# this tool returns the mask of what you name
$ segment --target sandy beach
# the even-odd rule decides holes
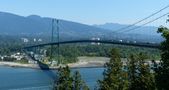
[[[78,57],[79,61],[75,63],[66,64],[71,68],[78,68],[93,67],[103,67],[105,63],[109,61],[109,58],[101,57]],[[40,66],[37,64],[23,64],[12,62],[1,61],[0,64],[2,66],[18,67],[25,68],[31,68],[40,69]],[[51,66],[53,67],[49,67],[49,69],[57,69],[60,67],[58,66]]]
[[[36,64],[23,64],[12,62],[1,61],[0,64],[2,66],[7,66],[14,67],[18,67],[31,68],[38,68],[38,65]]]

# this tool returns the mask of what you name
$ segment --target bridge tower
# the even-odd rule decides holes
[[[51,43],[55,42],[54,41],[54,35],[55,27],[55,23],[56,21],[57,29],[56,27],[57,31],[57,43],[58,41],[57,48],[57,58],[58,56],[57,60],[58,58],[57,63],[58,65],[62,63],[62,61],[60,59],[60,45],[59,41],[60,43],[59,29],[59,20],[53,19],[52,20],[52,31],[51,35],[52,33],[51,38]],[[51,65],[53,61],[53,51],[54,49],[52,43],[51,45],[50,57]]]

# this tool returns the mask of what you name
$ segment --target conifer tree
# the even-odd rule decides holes
[[[73,84],[72,86],[73,80],[73,78],[71,76],[71,72],[68,66],[64,67],[60,67],[58,70],[58,76],[56,77],[58,77],[56,82],[56,86],[55,89],[58,90],[72,90],[73,88]]]
[[[137,80],[138,86],[136,90],[155,90],[155,83],[153,74],[150,72],[150,69],[149,64],[145,63],[145,59],[147,59],[147,56],[145,54],[141,53],[138,55],[138,82]]]
[[[163,34],[161,35],[165,40],[161,43],[161,47],[160,48],[162,53],[161,54],[161,60],[160,65],[156,70],[156,77],[155,75],[156,79],[156,84],[158,89],[161,90],[169,90],[169,29],[165,27],[161,27],[158,29],[158,33],[159,33]]]
[[[67,66],[65,67],[60,67],[58,70],[58,74],[57,72],[58,77],[56,81],[55,90],[89,90],[89,88],[88,87],[82,79],[80,73],[77,71],[75,71],[75,72],[72,76],[70,68]]]
[[[137,55],[131,55],[129,61],[128,67],[129,67],[128,71],[129,79],[129,90],[155,90],[155,83],[153,73],[150,72],[150,68],[148,63],[145,63],[145,60],[147,57],[145,54],[141,53],[140,54],[136,56]]]
[[[125,80],[123,76],[123,72],[122,68],[123,64],[121,61],[120,54],[118,49],[112,49],[111,54],[111,58],[109,62],[105,64],[105,68],[106,68],[103,74],[104,77],[103,80],[100,80],[98,81],[99,87],[100,90],[124,90],[125,86],[124,88],[125,84],[124,86],[125,81],[123,80]]]
[[[129,58],[128,62],[129,60],[128,65],[128,74],[129,86],[129,90],[136,90],[138,86],[137,83],[138,83],[137,74],[137,60],[136,56],[132,54],[132,56],[131,54]]]
[[[89,90],[88,86],[86,84],[82,79],[80,74],[79,71],[75,71],[73,78],[74,78],[74,89],[72,90]]]

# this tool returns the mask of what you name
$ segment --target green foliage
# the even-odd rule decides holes
[[[150,72],[150,68],[148,64],[146,62],[145,64],[145,59],[147,59],[147,56],[145,54],[141,53],[136,56],[137,55],[131,55],[129,61],[128,67],[129,67],[128,73],[129,77],[129,90],[155,90],[155,83],[153,73]]]
[[[102,90],[123,90],[127,87],[125,87],[127,83],[126,84],[124,72],[122,69],[123,63],[121,62],[119,50],[117,49],[112,49],[111,54],[111,60],[107,63],[105,65],[106,70],[104,71],[103,76],[104,76],[103,80],[100,80],[98,81],[99,85],[99,89]]]
[[[105,45],[102,44],[98,46],[98,45],[82,44],[83,45],[77,44],[67,44],[69,45],[64,45],[60,46],[60,59],[62,59],[62,63],[64,64],[77,62],[78,61],[77,57],[80,56],[98,56],[109,57],[112,55],[109,53],[112,48],[119,48],[120,52],[120,57],[123,58],[127,58],[130,54],[135,53],[143,52],[143,53],[147,54],[148,58],[150,59],[159,60],[160,58],[160,51],[156,49],[143,48],[137,47],[121,46],[113,45],[109,45],[105,44]],[[54,60],[58,60],[58,53],[57,51],[58,47],[56,46],[54,46],[53,51],[54,49],[53,54],[53,56]],[[47,56],[50,57],[50,51],[51,51],[50,47],[47,47]]]
[[[165,39],[161,44],[161,52],[162,50],[161,57],[161,63],[159,67],[157,67],[156,72],[156,77],[155,75],[156,79],[156,83],[159,90],[169,90],[169,29],[168,29],[165,27],[161,27],[158,29],[158,33],[161,33],[163,38]]]
[[[129,80],[128,78],[129,82],[129,90],[136,90],[137,86],[138,86],[137,83],[138,82],[137,77],[137,70],[136,72],[137,68],[137,60],[136,56],[132,54],[132,56],[131,54],[129,58],[128,62],[129,60],[128,67],[128,76]]]
[[[77,71],[75,71],[73,78],[74,76],[74,89],[76,90],[80,90],[80,89],[82,85],[81,77],[79,72]]]
[[[143,48],[137,47],[126,46],[114,45],[103,44],[99,45],[91,45],[90,43],[88,44],[84,43],[86,44],[71,44],[61,45],[60,48],[60,56],[63,60],[63,62],[64,64],[77,62],[77,56],[98,56],[109,57],[110,55],[110,53],[109,53],[112,48],[119,48],[121,52],[120,51],[120,56],[123,58],[125,58],[133,52],[133,53],[142,52],[146,53],[149,57],[151,59],[158,60],[160,57],[160,52],[156,49]],[[23,36],[12,36],[4,35],[0,35],[0,55],[4,56],[5,55],[11,55],[12,53],[21,52],[20,49],[21,48],[25,46],[28,46],[42,43],[42,42],[33,42],[34,37],[35,38],[39,38],[43,39],[43,44],[44,43],[48,43],[45,41],[49,41],[48,39],[50,38],[46,37],[41,37],[37,36],[37,37],[30,36],[28,37],[24,36],[26,38],[30,39],[29,40],[29,43],[25,43],[20,39],[24,37]],[[57,46],[54,46],[53,50],[53,55],[52,60],[58,60],[57,52]],[[42,48],[43,50],[47,50],[47,57],[50,57],[50,52],[51,48],[47,46]]]
[[[5,36],[1,36],[0,34],[0,55],[9,55],[14,52],[18,52],[20,49],[18,48],[22,47],[22,43],[18,41],[21,40],[16,36],[7,36],[9,35]]]
[[[73,80],[72,76],[71,78],[71,73],[69,67],[67,66],[63,68],[60,67],[58,70],[58,79],[57,77],[58,80],[56,82],[56,90],[72,90],[73,88],[73,84],[72,86]]]
[[[25,58],[23,58],[23,59],[15,61],[15,62],[23,64],[28,64],[28,60]]]
[[[15,58],[8,57],[4,57],[3,61],[7,61],[12,62],[16,60]]]
[[[52,55],[53,59],[53,60],[57,60],[55,61],[60,60],[62,63],[63,64],[73,63],[78,61],[77,56],[78,51],[74,48],[71,46],[65,46],[67,47],[63,46],[60,46],[59,50],[60,48],[59,57],[58,56],[58,50],[57,52],[58,48],[59,47],[55,46],[53,48],[54,52],[53,50],[53,57]],[[47,47],[47,56],[50,57],[51,50],[50,46],[48,49]]]
[[[79,71],[75,71],[74,76],[73,74],[74,82],[74,86],[73,84],[74,88],[73,90],[82,90],[80,89],[85,90],[89,90],[89,88],[88,87],[82,79],[80,74]]]
[[[65,67],[60,67],[58,71],[58,77],[56,81],[55,90],[89,90],[89,88],[88,87],[82,79],[80,73],[77,71],[76,70],[72,76],[71,71],[69,67],[67,66]]]
[[[138,75],[138,79],[139,83],[138,81],[139,88],[136,89],[138,90],[155,90],[155,85],[154,78],[151,72],[150,71],[149,65],[148,65],[145,63],[146,55],[142,53],[141,52],[138,56],[138,64],[139,62],[138,67],[138,73],[139,71]]]

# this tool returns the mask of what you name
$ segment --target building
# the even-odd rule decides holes
[[[21,39],[24,43],[28,43],[30,41],[26,38],[21,38]]]
[[[10,56],[11,58],[15,58],[16,60],[20,60],[24,58],[24,57],[21,53],[17,52],[18,53],[15,53]]]

